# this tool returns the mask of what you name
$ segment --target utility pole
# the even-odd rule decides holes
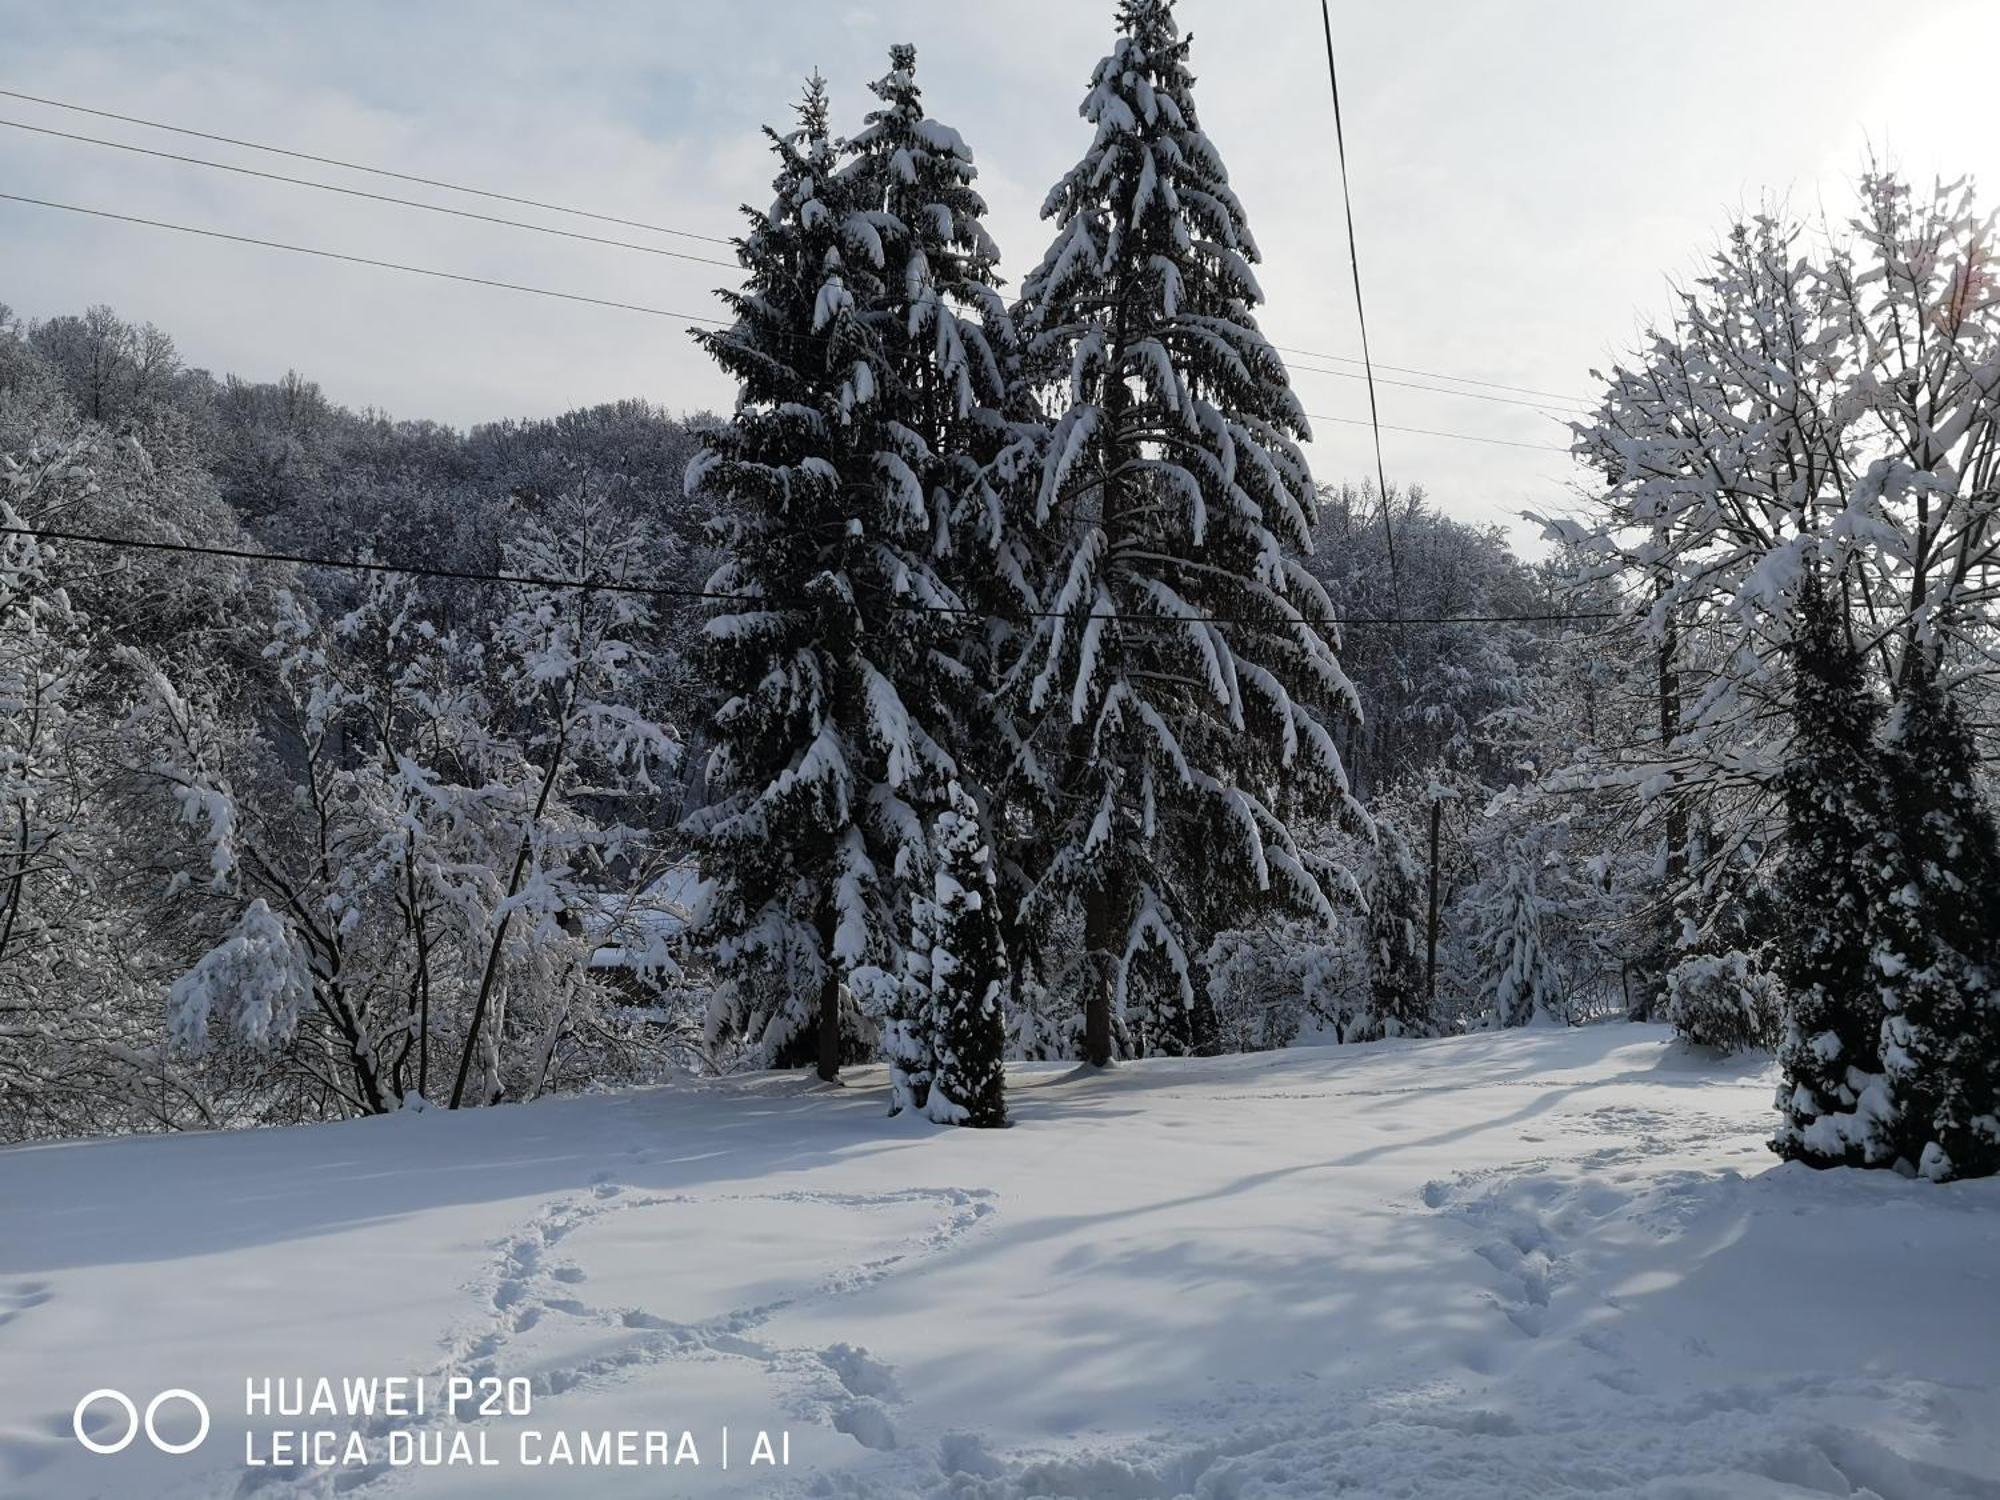
[[[1436,1016],[1436,959],[1439,922],[1440,832],[1443,801],[1456,795],[1440,783],[1433,781],[1429,789],[1430,813],[1426,973],[1427,1013]]]

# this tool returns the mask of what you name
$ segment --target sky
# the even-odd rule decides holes
[[[1870,147],[1912,174],[2000,178],[2000,136],[1953,60],[2000,51],[2000,8],[1983,0],[1684,0],[1675,6],[1558,0],[1332,3],[1362,279],[1378,378],[1390,483],[1419,483],[1452,515],[1533,536],[1518,513],[1564,507],[1582,478],[1566,455],[1562,411],[1540,397],[1458,383],[1449,395],[1409,388],[1474,380],[1587,399],[1600,369],[1632,346],[1735,214],[1773,197],[1838,217]],[[242,0],[0,0],[0,88],[710,235],[734,233],[739,203],[767,201],[773,168],[759,127],[782,120],[809,71],[829,77],[840,126],[857,128],[891,43],[916,43],[928,109],[974,148],[1010,285],[1038,260],[1052,232],[1038,217],[1042,196],[1090,141],[1076,108],[1113,31],[1113,0],[1008,0],[1004,3],[796,0],[297,4]],[[33,318],[105,304],[169,330],[189,364],[263,380],[297,368],[346,405],[464,425],[637,396],[674,410],[727,409],[732,390],[686,337],[686,320],[523,296],[0,202],[0,301]],[[1202,122],[1226,161],[1262,249],[1266,334],[1296,351],[1294,378],[1316,420],[1312,464],[1322,482],[1373,474],[1320,14],[1312,0],[1183,0]],[[141,157],[0,126],[0,191],[706,316],[729,269],[575,242]],[[705,254],[725,248],[482,202],[0,97],[0,118]]]

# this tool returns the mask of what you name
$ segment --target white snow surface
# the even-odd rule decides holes
[[[833,1089],[775,1073],[457,1114],[436,1110],[334,1126],[32,1146],[0,1151],[0,1495],[29,1497],[780,1496],[1110,1500],[1633,1496],[1657,1500],[2000,1497],[2000,1181],[1949,1185],[1777,1165],[1762,1146],[1773,1120],[1768,1066],[1694,1057],[1658,1028],[1621,1025],[1123,1066],[1098,1076],[1050,1065],[1015,1070],[1011,1130],[978,1133],[886,1117],[879,1069]],[[243,1416],[244,1378],[454,1373],[531,1377],[533,1416],[483,1420],[500,1468],[247,1470],[245,1436],[302,1423]],[[76,1398],[99,1386],[196,1389],[214,1410],[214,1432],[196,1453],[90,1455],[69,1434]],[[518,1429],[688,1428],[703,1445],[701,1469],[519,1469]],[[790,1468],[719,1469],[714,1436],[789,1428]]]

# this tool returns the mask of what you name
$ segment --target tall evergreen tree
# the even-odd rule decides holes
[[[901,796],[918,814],[934,869],[905,864],[897,874],[915,893],[912,909],[928,909],[967,816],[978,817],[978,802],[968,794],[1006,740],[994,711],[995,619],[1019,616],[1032,599],[992,467],[1015,438],[1021,389],[1018,344],[994,274],[999,252],[985,228],[973,156],[958,132],[928,117],[915,77],[915,48],[896,46],[887,73],[871,86],[880,103],[847,147],[841,185],[850,199],[850,242],[866,251],[851,280],[858,308],[883,352],[873,425],[872,477],[903,528],[903,544],[924,563],[908,577],[918,611],[905,612],[877,657],[880,670],[912,715],[952,751],[923,757],[922,772],[902,785]],[[929,986],[873,980],[897,1102],[923,1106],[941,1046]],[[998,950],[980,943],[938,961],[960,983],[981,994],[1005,974]],[[935,1116],[999,1123],[997,1102]],[[937,933],[911,933],[913,964],[927,965]]]
[[[896,969],[907,923],[899,878],[925,865],[923,814],[905,790],[953,771],[953,762],[898,694],[918,612],[948,596],[931,568],[933,517],[907,464],[897,460],[878,398],[889,371],[879,328],[868,307],[882,252],[830,134],[825,85],[815,77],[799,109],[799,129],[771,137],[779,162],[775,200],[738,243],[746,285],[726,296],[737,317],[731,329],[696,335],[740,387],[734,420],[710,435],[688,472],[689,490],[706,492],[731,519],[731,556],[710,580],[711,590],[761,602],[725,607],[706,627],[723,701],[715,716],[709,779],[717,798],[690,821],[712,889],[699,919],[720,971],[719,1018],[776,1064],[812,1058],[828,1080],[860,1044],[856,1018],[844,1014],[843,993],[852,983]]]
[[[1976,749],[1963,716],[1922,647],[1915,645],[1887,742],[1887,767],[1907,882],[1897,894],[1911,929],[1910,967],[1898,982],[1899,1008],[1884,1021],[1883,1065],[1894,1092],[1899,1155],[1936,1181],[2000,1171],[2000,841],[1993,814],[1978,792]]]
[[[851,143],[846,174],[866,204],[865,216],[883,246],[876,310],[889,360],[900,450],[932,508],[939,573],[949,586],[960,612],[933,622],[942,628],[919,672],[934,713],[951,724],[960,783],[973,797],[996,852],[1005,846],[998,830],[1021,817],[1016,781],[1022,764],[1013,715],[997,693],[1006,665],[1020,656],[1022,624],[1037,607],[1019,509],[1018,474],[1034,459],[1041,431],[1013,320],[998,290],[997,249],[986,229],[972,153],[958,132],[928,116],[915,77],[915,49],[892,47],[889,72],[871,86],[881,103]],[[1031,961],[1018,935],[1019,893],[1029,883],[1019,867],[996,863],[1003,894],[999,916],[1010,947]],[[1027,964],[1016,963],[1012,982],[1019,983]]]
[[[1049,789],[1047,816],[1024,866],[1038,872],[1032,902],[1052,930],[1080,907],[1086,962],[1083,1055],[1098,1065],[1111,1059],[1119,1004],[1148,1049],[1187,1052],[1203,1045],[1194,956],[1245,909],[1280,900],[1335,921],[1317,868],[1290,828],[1301,798],[1357,816],[1326,719],[1354,712],[1355,694],[1318,622],[1333,611],[1301,559],[1310,550],[1314,487],[1299,442],[1309,429],[1282,362],[1255,324],[1257,249],[1218,152],[1197,123],[1188,53],[1169,0],[1121,0],[1117,42],[1096,69],[1081,111],[1096,132],[1087,154],[1051,191],[1042,211],[1058,228],[1016,311],[1033,371],[1052,397],[1052,423],[1031,509],[1040,540],[1034,575],[1044,611],[1016,680],[1027,775]],[[1151,995],[1132,993],[1142,971]]]
[[[1898,1155],[1893,1094],[1882,1056],[1883,1020],[1900,1007],[1884,1000],[1909,967],[1898,871],[1902,858],[1876,740],[1883,708],[1869,689],[1832,592],[1821,578],[1809,574],[1801,587],[1793,645],[1793,743],[1782,777],[1788,841],[1777,893],[1789,920],[1781,937],[1779,966],[1791,1003],[1780,1054],[1781,1080],[1777,1101],[1781,1117],[1772,1147],[1779,1155],[1819,1166],[1892,1164]]]

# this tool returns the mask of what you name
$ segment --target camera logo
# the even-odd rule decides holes
[[[210,1429],[210,1412],[201,1398],[189,1390],[176,1388],[166,1390],[153,1397],[144,1410],[143,1418],[131,1397],[116,1389],[102,1388],[86,1394],[74,1408],[72,1424],[74,1433],[80,1444],[95,1454],[108,1455],[119,1453],[132,1444],[141,1428],[156,1449],[170,1455],[186,1454],[197,1448],[205,1441]],[[198,1416],[198,1429],[189,1441],[175,1443],[162,1439],[156,1424],[161,1407],[173,1400],[185,1401]],[[98,1441],[85,1431],[84,1420],[86,1411],[99,1401],[108,1401],[123,1409],[128,1424],[123,1436],[114,1441]]]

